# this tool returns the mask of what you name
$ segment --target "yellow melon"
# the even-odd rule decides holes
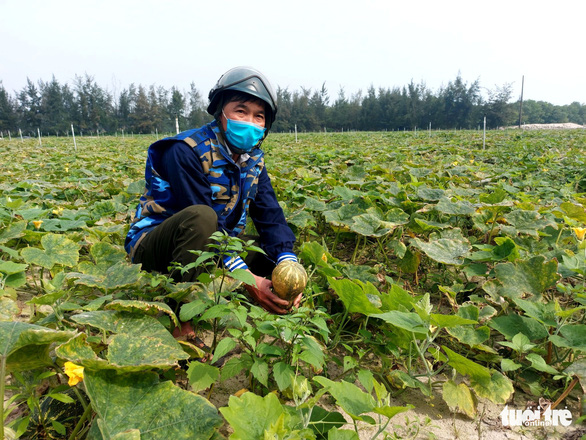
[[[285,260],[276,266],[272,273],[272,278],[273,288],[276,294],[282,299],[291,300],[301,293],[304,289],[307,283],[308,278],[307,273],[302,265],[297,262],[290,260]]]

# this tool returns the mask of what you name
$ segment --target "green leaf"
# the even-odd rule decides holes
[[[268,382],[269,368],[268,364],[264,361],[259,359],[255,359],[253,364],[251,368],[251,373],[260,383],[266,387],[268,386]]]
[[[156,316],[163,313],[168,315],[176,327],[180,326],[179,320],[167,304],[160,302],[150,302],[138,300],[116,300],[107,304],[104,308],[106,310],[113,310],[131,312],[139,312],[151,316]]]
[[[400,270],[406,273],[412,274],[417,272],[421,261],[421,257],[418,252],[414,252],[408,247],[403,257],[398,260],[397,264]]]
[[[555,259],[545,262],[545,257],[540,255],[532,258],[526,261],[518,261],[514,263],[506,263],[498,264],[495,268],[496,277],[501,283],[503,287],[500,292],[502,295],[513,299],[520,298],[522,299],[525,295],[530,296],[535,300],[541,299],[543,292],[554,285],[561,278],[557,271],[558,262]]]
[[[223,338],[217,345],[213,357],[213,363],[217,362],[221,358],[232,350],[236,346],[236,342],[231,338]]]
[[[19,314],[20,310],[18,306],[16,301],[10,298],[4,296],[0,296],[0,321],[13,321],[15,316]],[[0,289],[0,295],[3,293]]]
[[[457,327],[465,325],[473,324],[477,324],[476,320],[467,319],[460,316],[454,315],[434,314],[430,315],[431,320],[431,324],[442,328],[453,327]]]
[[[221,413],[234,431],[230,438],[233,440],[254,440],[263,439],[265,431],[269,429],[279,418],[285,412],[276,395],[272,393],[268,393],[264,398],[250,392],[244,393],[240,398],[233,396],[229,397],[228,407],[219,408]]]
[[[222,382],[231,378],[237,375],[244,369],[250,369],[252,365],[252,359],[247,355],[242,355],[240,358],[236,357],[231,358],[225,363],[221,369],[221,380]]]
[[[376,404],[373,397],[369,394],[363,391],[355,385],[345,381],[335,382],[321,376],[318,376],[313,379],[325,388],[330,395],[335,399],[337,404],[348,414],[354,419],[361,420],[360,415],[374,410]]]
[[[559,347],[570,348],[584,352],[586,352],[586,325],[582,324],[563,325],[559,331],[559,335],[553,335],[549,336],[549,340],[557,346]]]
[[[51,364],[52,360],[49,356],[49,348],[52,343],[64,342],[74,336],[76,332],[66,331],[58,331],[32,324],[16,321],[12,322],[0,321],[0,359],[6,359],[6,367],[8,372],[28,370]]]
[[[51,270],[57,263],[67,267],[72,267],[77,264],[79,256],[79,246],[71,240],[62,235],[52,234],[46,234],[41,238],[42,250],[37,248],[28,247],[21,250],[21,255],[27,263],[37,265]]]
[[[219,368],[203,363],[195,361],[190,363],[187,374],[191,388],[196,393],[207,388],[218,380],[220,376],[220,372]]]
[[[23,234],[24,230],[26,229],[27,223],[26,221],[17,221],[0,230],[0,243],[5,243],[13,239],[20,238]]]
[[[501,362],[501,368],[503,372],[514,371],[522,367],[522,365],[515,362],[510,359],[502,359]]]
[[[468,241],[466,241],[455,239],[442,238],[428,242],[415,238],[414,237],[412,244],[426,254],[430,258],[435,261],[446,264],[455,265],[462,265],[464,262],[464,258],[469,254],[471,247]]]
[[[390,324],[408,331],[421,334],[427,334],[429,330],[429,326],[423,321],[417,313],[409,312],[403,312],[394,310],[380,314],[372,314],[371,317],[377,318],[381,319]]]
[[[485,386],[489,385],[491,378],[490,371],[486,368],[442,345],[442,348],[448,357],[448,364],[454,368],[459,373],[463,375],[467,375],[476,382]]]
[[[539,355],[535,353],[530,353],[525,358],[531,362],[531,367],[539,371],[555,375],[560,373],[554,368],[548,365],[543,358]]]
[[[560,205],[560,207],[564,212],[567,216],[574,220],[584,223],[586,223],[586,210],[582,206],[574,204],[570,202],[565,202]]]
[[[450,380],[443,384],[443,398],[452,411],[459,411],[467,415],[468,417],[473,418],[476,413],[476,402],[469,388],[464,383],[456,384],[454,381]]]
[[[488,399],[497,404],[505,404],[513,393],[514,389],[510,380],[502,374],[498,372],[494,372],[487,384],[484,380],[480,382],[473,379],[471,382],[471,386],[479,397]]]
[[[334,427],[328,431],[328,435],[327,440],[359,440],[358,434],[354,431],[350,430],[345,430]]]
[[[458,215],[469,215],[475,213],[475,208],[470,202],[466,201],[460,201],[452,202],[449,198],[443,197],[437,204],[435,208],[440,212],[445,214]]]
[[[329,283],[346,307],[349,313],[361,313],[367,315],[380,313],[380,310],[372,305],[362,287],[356,283],[348,279],[336,280],[332,278],[328,278]]]
[[[231,272],[230,273],[230,277],[231,277],[248,285],[256,286],[256,282],[254,277],[252,273],[250,271],[243,269],[237,269]]]
[[[398,388],[404,389],[405,387],[416,388],[420,390],[423,394],[429,397],[431,396],[431,391],[429,388],[429,386],[423,383],[419,380],[411,376],[405,372],[400,370],[393,370],[388,373],[387,378],[391,383]]]
[[[415,304],[416,300],[411,294],[394,283],[390,288],[387,294],[381,294],[382,310],[386,311],[395,310],[404,310],[408,311],[412,309],[414,304]]]
[[[396,406],[391,406],[385,405],[383,406],[378,406],[373,409],[374,413],[382,415],[389,419],[393,418],[396,414],[402,413],[414,408],[414,405],[407,405],[406,407]]]
[[[536,346],[530,342],[529,338],[523,333],[519,333],[512,338],[512,342],[502,341],[500,343],[501,345],[509,347],[516,351],[517,353],[522,354],[529,352],[533,348]]]
[[[93,263],[88,261],[80,262],[77,269],[83,273],[99,276],[103,276],[109,267],[126,260],[126,252],[119,247],[107,242],[100,242],[93,244],[90,250],[90,255],[95,263]]]
[[[556,223],[546,219],[543,219],[539,213],[535,211],[519,210],[515,210],[503,216],[506,221],[514,227],[516,233],[523,233],[537,237],[538,233],[537,231],[545,228],[550,225],[557,229]]]
[[[471,347],[476,347],[482,344],[490,338],[490,328],[486,326],[475,328],[468,326],[462,326],[458,327],[447,328],[447,332],[452,336],[462,343],[470,346]]]
[[[550,327],[556,327],[557,325],[555,313],[555,302],[551,301],[546,304],[540,302],[520,299],[515,297],[514,301],[525,313],[525,315],[534,318],[543,324]]]
[[[495,241],[497,244],[492,251],[495,260],[499,260],[508,259],[509,261],[513,261],[519,259],[520,255],[519,250],[515,242],[509,237],[496,237]]]
[[[135,284],[140,279],[141,266],[137,264],[131,264],[121,261],[107,268],[103,274],[96,275],[71,273],[69,276],[78,278],[75,283],[105,290],[117,289]]]
[[[502,315],[492,319],[487,323],[490,327],[498,331],[510,340],[519,333],[521,333],[528,337],[530,341],[542,339],[548,337],[548,332],[544,326],[536,320],[534,319],[516,314],[509,315]]]
[[[66,432],[66,429],[64,425],[55,420],[51,420],[51,424],[52,426],[58,434],[65,436]]]
[[[92,348],[87,342],[87,336],[84,332],[80,334],[63,344],[62,344],[55,349],[55,353],[59,358],[67,360],[87,368],[96,369],[109,368],[110,366],[107,360],[98,357]]]
[[[284,362],[278,362],[273,365],[273,376],[278,387],[281,392],[288,388],[292,385],[292,380],[295,374],[295,372],[292,366],[287,364]]]
[[[141,437],[157,440],[200,440],[209,440],[223,422],[213,405],[204,398],[196,394],[180,389],[170,381],[159,383],[158,374],[153,372],[145,372],[118,374],[113,370],[92,371],[88,370],[84,372],[85,386],[98,420],[101,433],[104,438],[110,438],[132,429],[140,431]]]
[[[204,312],[210,304],[210,303],[204,301],[200,299],[197,299],[189,303],[181,305],[180,315],[179,317],[182,322],[186,322],[191,320],[196,316]]]
[[[331,432],[332,429],[338,428],[343,426],[347,423],[343,415],[336,411],[329,412],[321,407],[316,405],[312,409],[309,425],[314,432],[318,435],[318,438],[325,438],[327,432]]]
[[[156,319],[150,316],[118,311],[96,311],[72,315],[71,320],[83,325],[90,325],[115,334],[109,338],[108,351],[106,358],[112,367],[118,368],[128,371],[137,371],[152,368],[169,368],[177,364],[178,360],[185,359],[189,357],[167,329]]]
[[[479,200],[483,203],[492,205],[500,203],[504,201],[508,193],[500,187],[496,187],[491,193],[483,194],[479,195]]]
[[[325,359],[324,358],[324,350],[322,347],[313,336],[303,336],[300,341],[303,349],[299,357],[302,360],[309,363],[317,369],[321,369],[323,367]]]
[[[23,264],[17,263],[10,261],[0,261],[0,272],[6,275],[11,275],[23,272],[27,269],[28,265],[27,264]]]

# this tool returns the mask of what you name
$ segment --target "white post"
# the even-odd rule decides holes
[[[23,142],[23,138],[21,129],[19,127],[19,133],[21,141],[22,142]]]
[[[11,135],[10,130],[8,130],[9,140],[10,142],[11,140]],[[22,137],[21,138],[22,140]]]
[[[432,125],[430,121],[429,123],[429,137],[431,137],[431,125]]]
[[[296,144],[298,142],[297,133],[297,126],[295,123],[295,140]]]
[[[73,124],[71,124],[72,137],[73,137],[75,151],[77,152],[77,148],[75,136]]]
[[[486,132],[486,115],[484,118],[483,139],[483,151],[485,148]]]
[[[42,147],[42,143],[41,138],[40,130],[38,127],[37,129],[39,141],[39,146]]]
[[[156,127],[156,133],[157,141],[159,138],[158,134],[158,130]]]
[[[179,126],[178,119],[177,116],[175,121],[176,125],[176,133],[179,134]]]

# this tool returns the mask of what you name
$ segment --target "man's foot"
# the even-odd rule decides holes
[[[204,342],[196,336],[195,330],[194,330],[190,321],[180,323],[182,327],[176,327],[173,331],[173,336],[177,339],[187,341],[192,343],[198,347],[203,349],[205,346]]]

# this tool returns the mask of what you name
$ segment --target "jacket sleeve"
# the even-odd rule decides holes
[[[212,207],[212,192],[210,184],[204,172],[199,159],[194,153],[192,148],[187,145],[183,142],[176,142],[167,148],[161,153],[160,160],[160,170],[157,170],[165,180],[169,183],[175,202],[174,211],[178,212],[183,209],[193,205],[206,205]],[[218,229],[225,229],[224,220],[218,216]]]
[[[283,211],[278,202],[265,166],[259,176],[258,189],[255,199],[250,203],[249,212],[251,217],[260,236],[261,246],[265,251],[270,259],[277,263],[287,259],[298,260],[293,252],[293,248],[295,241],[295,236],[286,221]]]
[[[157,171],[164,180],[168,182],[173,195],[174,203],[173,209],[177,212],[189,206],[194,205],[202,204],[211,206],[211,188],[203,172],[201,164],[189,146],[182,142],[175,142],[160,152],[159,159],[159,166]]]

